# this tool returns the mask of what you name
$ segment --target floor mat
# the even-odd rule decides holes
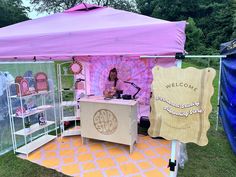
[[[43,166],[54,169],[67,175],[82,177],[109,177],[113,176],[130,177],[165,177],[169,176],[169,170],[167,167],[171,152],[171,142],[169,141],[158,139],[153,139],[148,136],[139,135],[137,145],[136,143],[132,154],[129,154],[129,146],[101,141],[93,140],[89,140],[86,145],[82,145],[80,136],[58,138],[30,154],[28,160]],[[18,155],[22,158],[27,159],[26,155]]]

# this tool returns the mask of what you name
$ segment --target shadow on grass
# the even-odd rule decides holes
[[[25,160],[18,158],[12,151],[10,152],[9,152],[0,157],[0,176],[3,177],[68,177],[68,176],[51,169],[46,168],[33,163],[27,160]]]

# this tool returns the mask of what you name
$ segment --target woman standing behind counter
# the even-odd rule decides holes
[[[105,87],[103,93],[103,95],[107,98],[111,98],[115,95],[118,90],[122,90],[122,82],[118,79],[117,74],[117,70],[118,69],[114,68],[110,70],[108,78],[105,83]]]

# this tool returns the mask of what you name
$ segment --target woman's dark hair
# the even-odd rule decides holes
[[[117,70],[118,69],[114,68],[112,69],[111,69],[109,73],[108,80],[111,81],[111,80],[110,76],[111,72],[116,73],[116,78],[115,79],[114,86],[115,88],[118,80],[117,75]]]

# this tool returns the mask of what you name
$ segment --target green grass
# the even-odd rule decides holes
[[[30,162],[31,161],[25,160],[23,160],[17,157],[12,153],[14,152],[10,152],[0,157],[0,176],[3,177],[67,177],[67,176],[54,170],[46,168]]]
[[[236,157],[233,153],[229,144],[226,136],[223,130],[222,125],[219,125],[218,131],[215,130],[216,119],[217,115],[217,105],[218,83],[218,69],[217,71],[216,77],[213,83],[214,87],[214,94],[211,101],[213,108],[212,112],[209,118],[211,126],[207,134],[209,142],[207,146],[201,147],[191,143],[187,144],[187,151],[189,159],[185,166],[184,170],[179,169],[178,173],[178,177],[236,177]],[[183,63],[184,68],[191,66],[198,68],[202,68],[197,66],[190,63]]]
[[[213,84],[214,84],[215,92],[212,98],[212,103],[213,109],[210,115],[210,119],[211,127],[208,132],[208,136],[209,142],[207,146],[201,147],[197,145],[191,143],[187,144],[187,150],[189,159],[185,166],[184,170],[179,169],[178,176],[181,177],[236,177],[236,157],[233,153],[228,142],[224,132],[221,125],[218,130],[219,131],[215,131],[215,127],[217,112],[218,74],[217,70],[217,74]],[[10,152],[0,157],[0,177],[24,177],[28,176],[33,177],[64,177],[65,175],[50,169],[45,168],[25,160],[16,157],[13,153],[14,152]],[[190,63],[183,63],[183,68],[191,66],[199,68],[199,67]]]
[[[74,86],[74,77],[72,76],[63,76],[63,74],[65,74],[63,69],[64,67],[68,69],[67,74],[72,74],[72,73],[69,68],[70,68],[70,63],[66,63],[64,64],[61,63],[64,63],[64,61],[56,61],[55,64],[55,70],[56,74],[58,72],[57,69],[57,65],[60,64],[62,64],[62,65],[61,66],[61,72],[62,76],[61,78],[62,82],[61,80],[62,84],[62,88],[73,88]],[[56,78],[57,76],[56,84],[58,84],[57,82],[59,78],[58,77],[57,75]]]

